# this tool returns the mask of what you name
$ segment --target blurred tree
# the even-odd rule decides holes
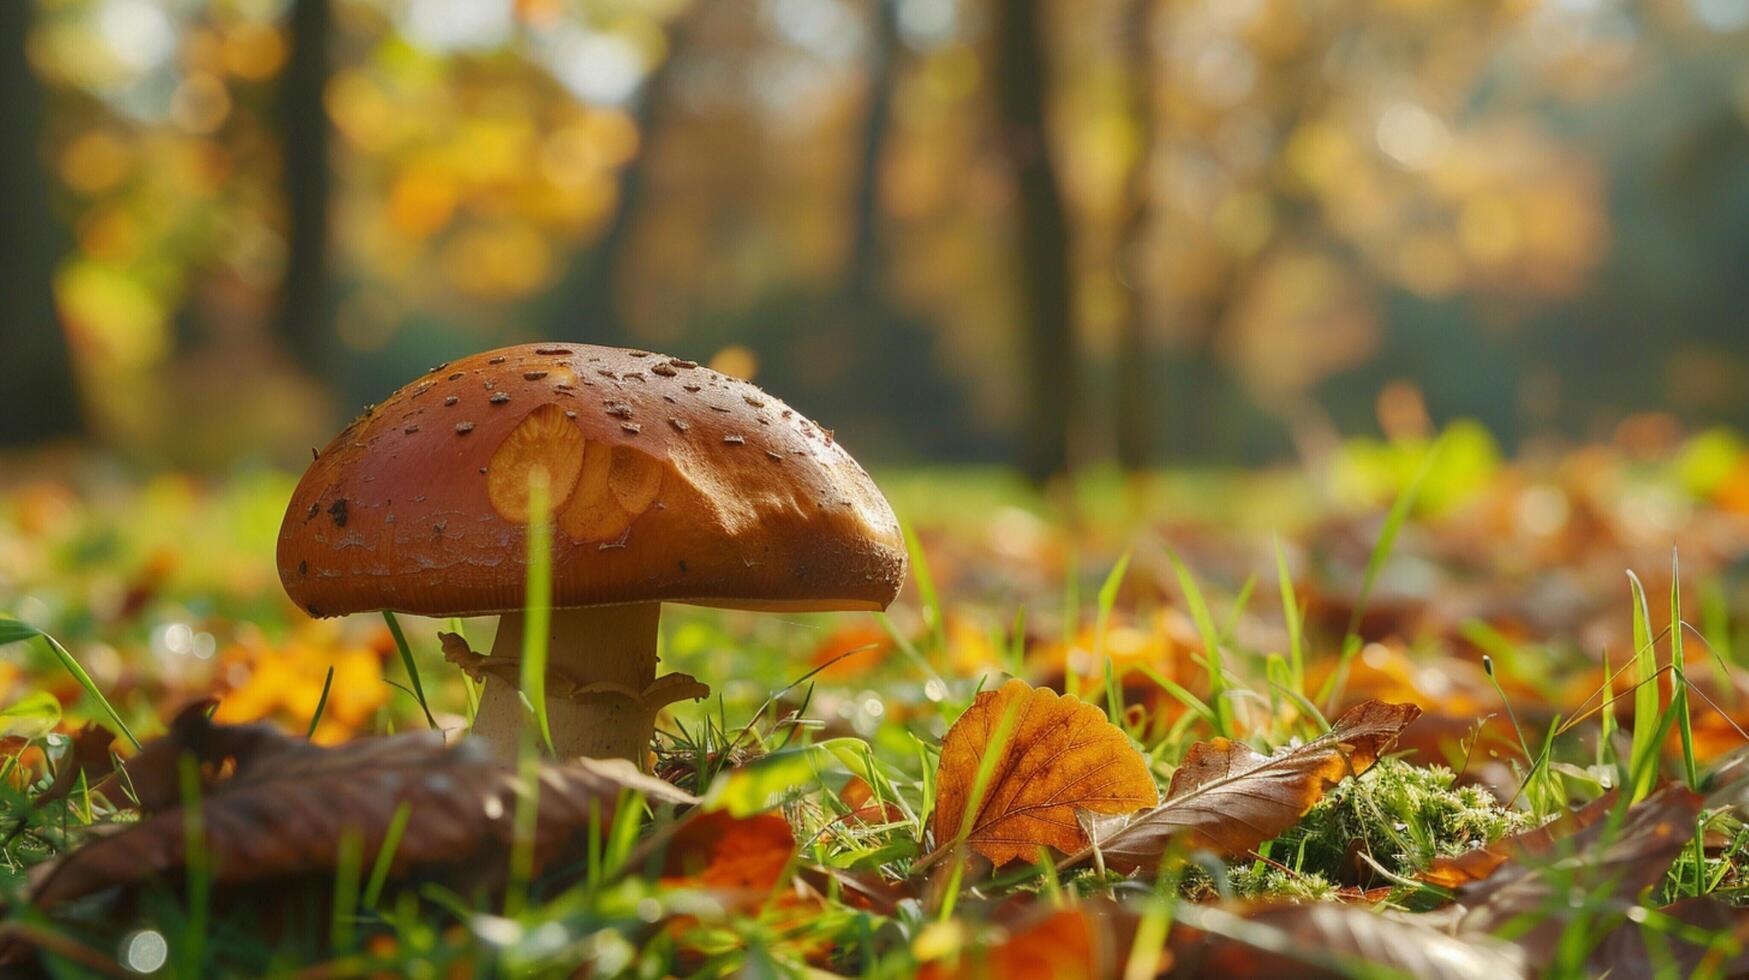
[[[1124,189],[1124,212],[1120,218],[1116,260],[1125,302],[1117,352],[1116,445],[1118,462],[1126,471],[1143,471],[1154,461],[1157,406],[1151,323],[1157,312],[1150,299],[1144,253],[1152,215],[1150,178],[1156,125],[1155,101],[1159,98],[1158,57],[1154,50],[1154,0],[1130,0],[1125,19],[1129,109],[1136,132],[1136,143]]]
[[[24,443],[78,432],[80,425],[78,400],[65,339],[55,307],[52,282],[61,243],[48,209],[48,184],[40,163],[39,135],[43,96],[26,57],[26,41],[33,5],[11,0],[0,3],[0,133],[7,134],[11,145],[0,156],[0,278],[0,294],[8,305],[6,323],[0,330],[0,392],[4,392],[5,408],[0,413],[0,445]]]
[[[710,0],[697,0],[667,27],[667,55],[646,75],[637,98],[634,120],[641,145],[636,155],[617,172],[617,204],[595,244],[578,249],[556,286],[537,302],[549,312],[540,318],[548,325],[542,336],[611,345],[631,345],[634,333],[627,322],[622,283],[637,224],[647,198],[655,143],[674,100],[674,78],[684,64],[696,26],[711,6]]]
[[[1014,267],[1027,337],[1024,444],[1021,466],[1028,476],[1040,482],[1068,473],[1074,463],[1072,442],[1080,413],[1078,371],[1073,321],[1075,302],[1070,262],[1068,221],[1045,128],[1045,103],[1051,80],[1041,34],[1041,0],[998,0],[995,13],[995,97],[1000,141],[1014,185],[1016,233]]]
[[[329,122],[324,97],[329,78],[330,0],[293,0],[289,24],[291,52],[281,80],[281,105],[285,169],[284,189],[288,224],[288,253],[282,288],[281,328],[288,347],[306,369],[320,372],[325,350],[333,334],[334,304],[328,267],[330,189]]]
[[[852,231],[840,301],[851,315],[877,320],[886,310],[881,232],[882,212],[880,194],[881,167],[891,126],[892,105],[898,72],[899,42],[896,0],[870,0],[870,27],[867,47],[865,101],[853,184]]]

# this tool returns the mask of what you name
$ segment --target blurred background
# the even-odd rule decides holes
[[[1502,451],[1636,433],[1749,423],[1749,0],[72,0],[0,1],[0,296],[0,444],[82,441],[144,465],[217,470],[245,461],[292,465],[354,413],[440,360],[503,344],[547,338],[655,348],[754,379],[839,432],[858,457],[874,465],[993,462],[1044,478],[1079,466],[1283,462],[1320,455],[1346,435],[1416,437],[1458,418],[1476,418]]]

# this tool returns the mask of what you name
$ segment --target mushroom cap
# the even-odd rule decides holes
[[[317,456],[292,495],[277,544],[280,577],[289,596],[316,617],[384,609],[427,615],[495,614],[524,608],[530,475],[538,466],[548,472],[553,526],[553,604],[562,607],[665,601],[754,609],[869,610],[885,608],[897,594],[905,572],[906,552],[894,513],[872,480],[827,431],[753,385],[684,361],[653,353],[587,345],[548,343],[508,347],[440,365],[356,418]]]

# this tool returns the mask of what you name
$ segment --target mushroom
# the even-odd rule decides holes
[[[895,517],[879,489],[830,433],[752,385],[686,361],[646,352],[575,344],[536,344],[493,350],[440,366],[368,410],[321,450],[292,495],[278,542],[278,569],[288,596],[316,618],[385,609],[435,617],[497,614],[501,620],[489,655],[480,656],[446,635],[446,656],[486,684],[473,729],[506,755],[514,752],[525,719],[518,689],[532,473],[543,468],[551,490],[552,592],[546,695],[553,746],[561,756],[621,757],[644,763],[658,710],[675,699],[703,696],[709,689],[681,673],[656,678],[658,625],[662,602],[774,611],[881,610],[893,600],[905,574],[906,554]]]

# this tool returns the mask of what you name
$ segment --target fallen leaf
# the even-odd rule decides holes
[[[1607,886],[1611,895],[1635,896],[1661,882],[1675,857],[1689,844],[1705,800],[1680,784],[1668,784],[1632,807],[1620,821],[1601,819],[1558,841],[1548,851],[1509,862],[1486,879],[1459,891],[1456,933],[1489,933],[1522,916],[1534,916],[1537,925],[1518,939],[1534,959],[1548,960],[1566,928],[1570,894]],[[1603,924],[1592,921],[1587,928],[1601,928]]]
[[[1126,813],[1156,804],[1159,793],[1143,757],[1132,746],[1127,736],[1094,705],[1013,679],[996,691],[983,692],[948,731],[942,746],[933,829],[938,848],[954,841],[960,832],[978,770],[1004,714],[1013,708],[1013,722],[965,839],[971,848],[999,866],[1016,859],[1033,857],[1040,845],[1070,852],[1088,842],[1075,814],[1082,810],[1104,814]]]
[[[737,818],[724,811],[698,812],[688,817],[669,839],[663,861],[662,877],[665,884],[719,890],[757,892],[761,898],[778,885],[797,846],[788,820],[776,812]]]
[[[46,790],[33,803],[38,808],[68,796],[77,785],[79,776],[83,773],[89,786],[95,791],[102,779],[113,771],[110,748],[115,736],[97,723],[88,723],[72,735],[70,745],[62,757],[54,779]]]
[[[1261,905],[1231,910],[1205,906],[1185,906],[1179,912],[1168,943],[1175,975],[1235,978],[1317,977],[1358,975],[1357,965],[1413,977],[1443,980],[1511,980],[1529,975],[1523,955],[1513,947],[1484,936],[1454,937],[1415,920],[1414,916],[1381,914],[1363,906],[1327,903]]]
[[[1033,907],[1014,925],[1002,930],[1000,941],[961,948],[924,964],[917,975],[926,980],[1071,980],[1115,975],[1109,930],[1094,916],[1082,908],[1055,909]]]
[[[483,868],[485,858],[509,852],[519,783],[514,771],[496,762],[482,744],[470,739],[446,747],[441,733],[428,731],[358,739],[333,748],[316,746],[264,724],[229,726],[211,724],[198,704],[175,719],[170,735],[149,744],[129,765],[145,760],[135,787],[144,783],[145,820],[93,841],[37,872],[30,897],[42,910],[96,891],[167,875],[184,867],[188,821],[181,801],[166,805],[164,760],[189,755],[210,768],[232,762],[232,774],[206,788],[198,805],[207,859],[217,885],[228,885],[332,872],[338,863],[343,836],[356,835],[365,855],[379,852],[397,810],[405,804],[411,813],[391,865],[393,871],[440,866]],[[609,817],[622,789],[635,789],[655,801],[690,804],[695,798],[639,772],[623,759],[542,763],[534,843],[537,863],[565,854],[589,824],[594,803]]]
[[[108,798],[120,806],[130,794],[143,814],[154,814],[177,804],[181,798],[180,757],[186,753],[204,762],[214,750],[206,744],[215,728],[209,717],[217,703],[214,699],[200,699],[185,706],[172,718],[167,735],[149,741],[97,787]],[[278,733],[265,724],[224,726],[232,740],[242,741],[246,732]],[[208,771],[203,773],[204,782],[209,782],[213,773]]]
[[[1659,910],[1642,922],[1626,922],[1609,931],[1587,961],[1592,974],[1616,980],[1649,980],[1670,976],[1741,976],[1749,971],[1749,911],[1710,897],[1685,899]],[[1706,937],[1705,943],[1695,941],[1702,936]]]
[[[823,865],[804,865],[798,869],[798,875],[816,894],[827,895],[836,887],[839,901],[851,907],[890,917],[897,915],[901,901],[918,898],[917,884],[916,880],[890,881],[876,871],[855,871]]]
[[[1456,888],[1486,879],[1509,860],[1531,858],[1551,852],[1558,846],[1558,841],[1574,834],[1606,817],[1618,798],[1618,792],[1612,789],[1594,801],[1536,828],[1505,837],[1488,845],[1456,855],[1436,857],[1419,876],[1421,880],[1444,888]]]
[[[893,645],[891,637],[883,627],[871,624],[856,623],[842,627],[826,636],[814,650],[809,662],[818,670],[816,676],[823,680],[844,681],[865,675],[879,666]]]
[[[874,825],[902,822],[905,818],[904,811],[894,803],[877,800],[873,788],[862,778],[853,776],[839,792],[839,799],[850,808],[850,812],[844,815],[840,820],[855,821]]]
[[[1245,744],[1219,737],[1193,746],[1172,780],[1164,803],[1117,826],[1115,822],[1096,822],[1093,845],[1069,858],[1065,865],[1086,861],[1097,850],[1107,865],[1125,872],[1157,866],[1173,842],[1237,857],[1288,830],[1340,780],[1365,772],[1392,745],[1401,731],[1421,713],[1415,705],[1368,701],[1342,714],[1330,731],[1315,740],[1266,756]]]

